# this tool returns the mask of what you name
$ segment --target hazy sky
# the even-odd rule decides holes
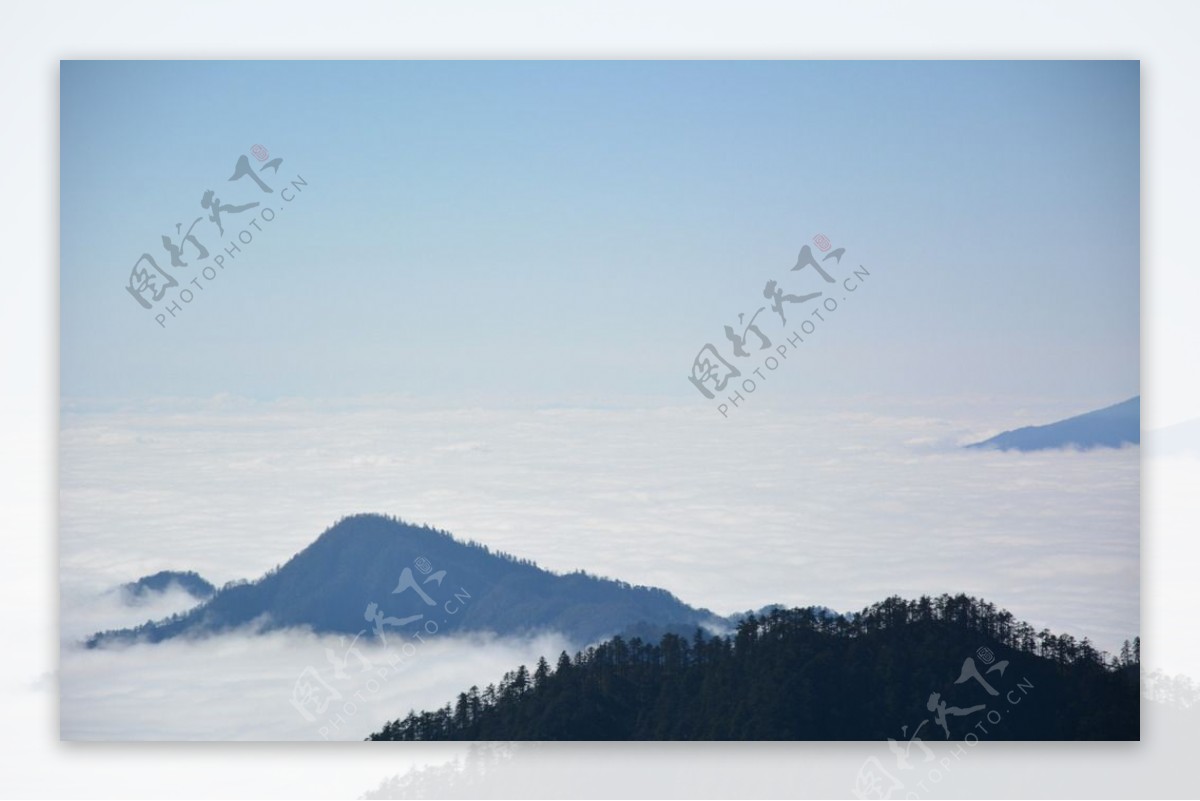
[[[262,399],[394,393],[479,401],[647,398],[703,402],[685,378],[701,345],[725,344],[722,327],[761,306],[766,279],[789,280],[800,247],[822,232],[873,273],[804,363],[777,380],[785,397],[821,392],[994,393],[1116,402],[1138,391],[1139,73],[1138,62],[575,62],[276,62],[63,62],[61,74],[62,238],[62,392],[67,399],[230,394]],[[226,180],[255,143],[284,161],[261,177],[280,188],[299,174],[308,184],[291,204],[268,198],[279,214],[202,290],[164,330],[123,288],[143,251],[170,269],[160,237],[205,214],[200,197],[211,188],[225,205],[268,199],[248,179]],[[232,241],[254,211],[224,214],[225,237],[205,218],[193,231],[213,254]],[[184,284],[198,274],[194,261],[175,271]]]

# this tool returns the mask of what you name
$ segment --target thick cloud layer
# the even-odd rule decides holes
[[[540,654],[558,654],[568,643],[555,636],[499,640],[489,637],[427,637],[387,646],[296,631],[255,634],[249,631],[196,640],[175,640],[158,644],[94,650],[67,648],[62,653],[60,679],[63,738],[83,740],[319,740],[332,741],[359,740],[409,710],[437,709],[474,683],[482,688],[518,664],[534,665]]]
[[[1044,420],[1068,409],[999,410],[996,403],[816,404],[800,411],[749,405],[726,420],[708,408],[504,409],[430,410],[391,400],[336,404],[258,403],[224,398],[202,404],[165,403],[151,411],[66,412],[62,436],[61,551],[64,636],[111,625],[86,612],[90,597],[158,568],[193,569],[215,582],[254,577],[289,558],[343,514],[376,510],[445,528],[558,570],[577,569],[667,588],[688,602],[724,614],[776,602],[856,609],[887,596],[964,591],[987,598],[1035,624],[1090,638],[1110,651],[1138,632],[1139,449],[1021,453],[966,451],[958,446],[1016,424]],[[311,734],[295,722],[265,723],[275,715],[296,717],[285,697],[297,672],[314,660],[324,665],[323,648],[309,638],[280,635],[93,654],[64,651],[63,734],[85,737],[196,736],[291,737]],[[445,667],[465,664],[474,646],[445,643],[453,655],[413,668],[408,681],[431,690],[411,705],[439,705],[470,684],[495,680],[506,669],[537,658],[538,643],[492,643],[475,671]],[[146,711],[158,700],[183,696],[213,712],[193,729]],[[146,673],[122,694],[113,689],[139,670]],[[243,701],[225,706],[221,692]]]

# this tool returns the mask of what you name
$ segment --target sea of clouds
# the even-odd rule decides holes
[[[466,687],[496,682],[505,671],[568,647],[554,632],[528,639],[444,638],[430,642],[398,678],[360,702],[337,728],[305,719],[289,702],[299,674],[310,666],[333,685],[326,649],[340,644],[305,632],[240,633],[200,640],[87,651],[78,642],[92,631],[135,623],[187,607],[189,600],[178,595],[159,599],[155,608],[123,606],[111,588],[160,569],[194,570],[215,583],[257,576],[290,558],[344,514],[378,511],[437,526],[560,571],[577,569],[668,589],[687,602],[723,614],[779,603],[855,610],[887,596],[961,591],[986,598],[1036,625],[1089,638],[1112,651],[1139,632],[1139,449],[1026,453],[964,450],[961,445],[1009,428],[1077,412],[1034,401],[1021,408],[991,400],[902,403],[875,400],[831,401],[799,409],[749,405],[727,420],[704,406],[436,409],[395,398],[267,403],[224,397],[200,401],[166,400],[137,407],[66,405],[62,417],[60,503],[61,736],[68,739],[360,739],[409,708],[438,708]]]

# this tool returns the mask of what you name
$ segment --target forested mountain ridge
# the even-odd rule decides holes
[[[698,630],[690,640],[669,633],[656,643],[617,638],[571,656],[562,652],[553,668],[543,658],[531,672],[525,665],[507,673],[498,686],[472,687],[440,710],[415,713],[389,723],[368,740],[871,740],[884,739],[961,740],[969,731],[986,740],[1134,740],[1139,738],[1139,639],[1114,656],[1098,652],[1088,641],[1033,628],[987,602],[961,595],[907,601],[893,597],[853,615],[831,617],[818,608],[772,610],[766,617],[748,616],[729,637],[708,637]]]
[[[86,641],[89,648],[114,643],[157,642],[179,636],[201,636],[250,625],[265,631],[299,626],[320,633],[364,634],[367,638],[425,615],[435,616],[443,631],[488,631],[506,635],[554,630],[581,646],[643,624],[655,631],[687,630],[717,619],[707,610],[690,607],[667,591],[576,572],[561,575],[539,568],[534,562],[493,551],[481,544],[459,541],[447,532],[380,515],[364,514],[341,519],[295,556],[254,582],[229,582],[205,602],[185,612],[133,628],[96,633]],[[451,599],[458,599],[449,615],[443,607]]]

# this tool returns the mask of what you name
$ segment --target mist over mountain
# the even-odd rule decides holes
[[[130,604],[139,604],[156,594],[160,595],[176,588],[199,600],[206,600],[214,595],[217,588],[194,571],[179,571],[163,570],[122,585],[118,588],[124,600]]]
[[[1140,444],[1140,395],[1123,402],[1041,426],[1029,426],[1003,432],[986,440],[966,445],[967,448],[1030,451],[1065,448],[1085,450],[1096,448],[1117,448],[1127,444]]]
[[[89,647],[124,642],[157,642],[180,636],[203,636],[250,625],[264,631],[298,627],[318,632],[381,637],[433,625],[440,632],[493,632],[504,636],[554,630],[583,645],[641,625],[644,631],[692,630],[715,619],[709,611],[690,607],[665,590],[632,585],[579,572],[560,575],[538,567],[533,562],[497,552],[475,542],[461,542],[447,532],[379,515],[365,514],[342,519],[287,562],[253,582],[230,582],[199,606],[166,619],[131,628],[96,633],[86,641]]]

